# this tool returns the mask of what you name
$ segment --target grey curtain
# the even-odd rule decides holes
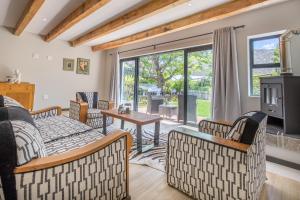
[[[236,39],[235,31],[233,27],[226,27],[214,31],[213,38],[213,73],[214,71],[213,86],[212,104],[213,112],[213,120],[218,120],[233,121],[241,115],[240,91],[239,87],[238,70],[237,58]]]
[[[119,55],[116,51],[116,53],[112,53],[109,57],[110,57],[109,66],[111,68],[110,73],[111,71],[110,76],[109,93],[109,97],[110,101],[114,101],[116,106],[118,105],[119,101],[119,64]]]

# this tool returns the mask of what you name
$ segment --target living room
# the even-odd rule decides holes
[[[48,1],[42,0],[0,0],[0,129],[4,139],[0,142],[1,162],[0,199],[131,199],[300,199],[300,130],[297,114],[300,107],[297,99],[298,95],[294,88],[300,85],[299,78],[300,72],[298,51],[300,47],[300,0],[214,0],[210,1],[188,0],[79,0]],[[22,133],[31,140],[32,150],[19,141]]]

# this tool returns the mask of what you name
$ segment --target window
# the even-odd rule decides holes
[[[270,36],[257,38],[249,39],[250,45],[250,96],[260,96],[260,77],[276,76],[280,74],[280,60],[279,39],[280,35],[274,35]]]

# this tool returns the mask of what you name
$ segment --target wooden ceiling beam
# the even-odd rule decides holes
[[[141,20],[159,13],[183,3],[187,2],[189,0],[151,0],[150,2],[137,8],[118,18],[105,24],[102,26],[93,30],[82,36],[70,42],[72,46],[77,46],[92,40],[98,38],[125,27],[137,22]]]
[[[92,46],[92,50],[95,51],[110,49],[134,43],[153,38],[173,32],[197,26],[206,23],[226,18],[227,17],[243,13],[244,12],[274,3],[277,0],[236,0],[211,8],[181,19],[165,24],[143,31],[126,37],[98,45]]]
[[[30,22],[41,7],[43,5],[44,1],[45,0],[30,0],[25,9],[20,19],[19,20],[15,29],[14,34],[15,35],[19,36],[25,29]]]
[[[87,0],[83,3],[70,14],[63,20],[53,29],[50,32],[44,36],[44,41],[49,42],[54,39],[77,23],[97,10],[102,7],[106,4],[112,0]]]

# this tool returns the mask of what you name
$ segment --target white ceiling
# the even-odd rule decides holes
[[[224,3],[231,0],[189,0],[191,2],[180,5],[131,25],[98,39],[89,42],[84,45],[90,46],[103,43],[117,39],[154,27],[204,10]],[[89,16],[87,17],[59,36],[58,39],[69,41],[77,37],[82,35],[90,30],[103,24],[139,6],[148,2],[150,0],[112,0],[110,2]],[[42,7],[24,31],[43,35],[49,32],[54,27],[73,10],[81,4],[85,0],[46,0]],[[0,25],[11,27],[15,27],[18,20],[29,0],[0,0]]]

